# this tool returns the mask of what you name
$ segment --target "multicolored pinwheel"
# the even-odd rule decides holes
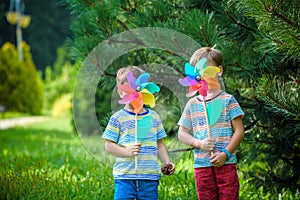
[[[221,88],[219,83],[216,78],[216,74],[220,72],[220,68],[215,66],[207,66],[207,59],[205,58],[200,59],[193,68],[188,61],[185,65],[185,71],[186,77],[178,80],[181,85],[185,86],[189,86],[189,91],[185,96],[190,97],[194,95],[198,92],[203,98],[203,105],[206,121],[207,129],[207,133],[209,138],[211,137],[210,126],[217,122],[221,114],[223,108],[222,105],[222,101],[219,99],[214,100],[207,108],[206,102],[206,98],[208,90],[219,89]],[[213,151],[210,151],[211,155],[213,155]]]
[[[204,99],[207,95],[207,91],[213,89],[220,89],[220,85],[218,81],[215,77],[218,72],[220,72],[220,68],[215,66],[208,66],[206,65],[207,59],[203,58],[197,62],[195,66],[191,66],[189,62],[185,63],[185,71],[186,77],[178,80],[181,85],[185,86],[189,86],[189,92],[185,96],[190,97],[194,95],[198,92],[202,95]]]
[[[120,84],[117,85],[119,93],[120,92],[124,92],[125,94],[121,100],[119,102],[120,104],[124,104],[131,103],[134,109],[133,111],[134,113],[138,113],[143,107],[143,105],[149,105],[150,107],[154,107],[155,105],[155,99],[153,95],[155,92],[159,92],[160,90],[159,86],[152,82],[148,82],[150,75],[149,73],[145,73],[141,74],[138,78],[135,78],[132,73],[133,72],[129,72],[127,75],[127,81],[129,82],[122,85]]]

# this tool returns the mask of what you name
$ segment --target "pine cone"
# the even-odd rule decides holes
[[[166,175],[170,175],[172,167],[172,164],[164,164],[161,168],[162,173]]]

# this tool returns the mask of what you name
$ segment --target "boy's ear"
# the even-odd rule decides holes
[[[217,73],[217,76],[221,77],[223,73],[223,68],[221,64],[220,66],[217,66],[220,68],[220,72]]]

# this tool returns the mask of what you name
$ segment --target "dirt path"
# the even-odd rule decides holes
[[[8,119],[4,119],[0,120],[0,130],[2,130],[14,127],[19,126],[25,125],[31,123],[35,123],[43,121],[47,119],[47,117],[43,116],[35,116],[33,117],[26,117],[18,118]]]

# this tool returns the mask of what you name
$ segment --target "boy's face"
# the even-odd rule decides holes
[[[121,91],[118,91],[118,93],[121,99],[125,96],[126,93]]]
[[[120,91],[119,89],[117,90],[119,95],[121,99],[125,96],[126,93],[122,91]],[[117,83],[118,84],[122,85],[127,84],[127,81],[123,83],[120,83],[118,80]]]

